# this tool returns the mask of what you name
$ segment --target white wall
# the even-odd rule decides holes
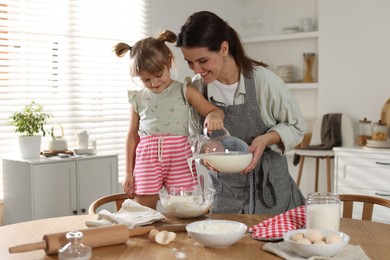
[[[324,113],[341,111],[351,116],[356,121],[365,117],[376,122],[380,117],[383,105],[390,97],[390,0],[320,0],[319,5],[320,35],[319,45],[321,58],[319,62],[320,70],[319,112]]]

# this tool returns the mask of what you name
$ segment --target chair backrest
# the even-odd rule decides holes
[[[353,146],[355,142],[354,141],[354,129],[352,121],[346,114],[342,114],[341,123],[341,130],[342,146]],[[313,127],[311,141],[310,140],[310,145],[320,145],[322,142],[321,138],[321,134],[322,122],[323,116],[320,116],[315,122]]]
[[[344,194],[340,194],[339,197],[343,204],[343,218],[352,218],[353,212],[353,208],[354,202],[359,202],[363,203],[362,220],[366,220],[371,221],[373,213],[374,205],[379,205],[390,208],[390,200],[378,197],[364,195]]]
[[[131,199],[135,198],[130,195],[125,193],[120,193],[118,194],[113,194],[102,197],[97,199],[93,202],[91,204],[89,207],[88,213],[91,214],[97,214],[96,210],[101,206],[105,204],[112,203],[114,203],[117,211],[122,207],[122,203],[127,199]]]

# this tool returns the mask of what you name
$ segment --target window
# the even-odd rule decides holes
[[[129,58],[117,58],[112,51],[113,46],[121,40],[130,44],[146,36],[146,12],[148,5],[147,0],[117,0],[107,1],[85,0],[47,0],[0,0],[0,158],[6,158],[19,153],[16,133],[8,118],[15,111],[19,111],[32,100],[43,105],[45,110],[53,114],[48,129],[57,123],[61,124],[70,150],[77,148],[75,134],[78,129],[87,129],[91,132],[90,138],[97,140],[97,149],[99,153],[119,154],[119,172],[121,176],[124,171],[124,146],[128,123],[128,112],[127,89],[131,88],[133,83],[130,79],[128,66]],[[47,149],[50,137],[44,137],[41,150]],[[0,199],[2,196],[2,186],[0,182]]]

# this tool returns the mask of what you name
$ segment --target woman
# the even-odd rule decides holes
[[[175,45],[180,48],[190,68],[197,74],[193,79],[194,85],[213,103],[222,109],[225,113],[224,125],[230,134],[243,140],[250,145],[250,149],[253,153],[253,160],[246,169],[240,173],[234,174],[227,174],[215,172],[209,173],[212,185],[217,191],[211,213],[249,213],[278,214],[304,204],[304,197],[289,173],[287,161],[284,155],[286,151],[294,148],[301,141],[306,130],[303,118],[296,102],[282,80],[267,68],[265,64],[249,58],[245,52],[237,32],[213,12],[201,11],[190,16],[182,27]]]

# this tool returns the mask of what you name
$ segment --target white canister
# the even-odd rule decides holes
[[[88,149],[89,143],[89,135],[88,130],[81,129],[81,130],[76,131],[77,144],[79,149]]]
[[[306,228],[313,228],[327,230],[334,230],[338,231],[340,223],[340,201],[339,196],[335,193],[329,193],[331,192],[323,193],[316,192],[314,193],[310,193],[306,201]]]
[[[301,17],[300,24],[301,22],[300,28],[302,32],[305,32],[314,31],[314,23],[312,19],[313,18],[307,17],[303,17],[302,19]]]

